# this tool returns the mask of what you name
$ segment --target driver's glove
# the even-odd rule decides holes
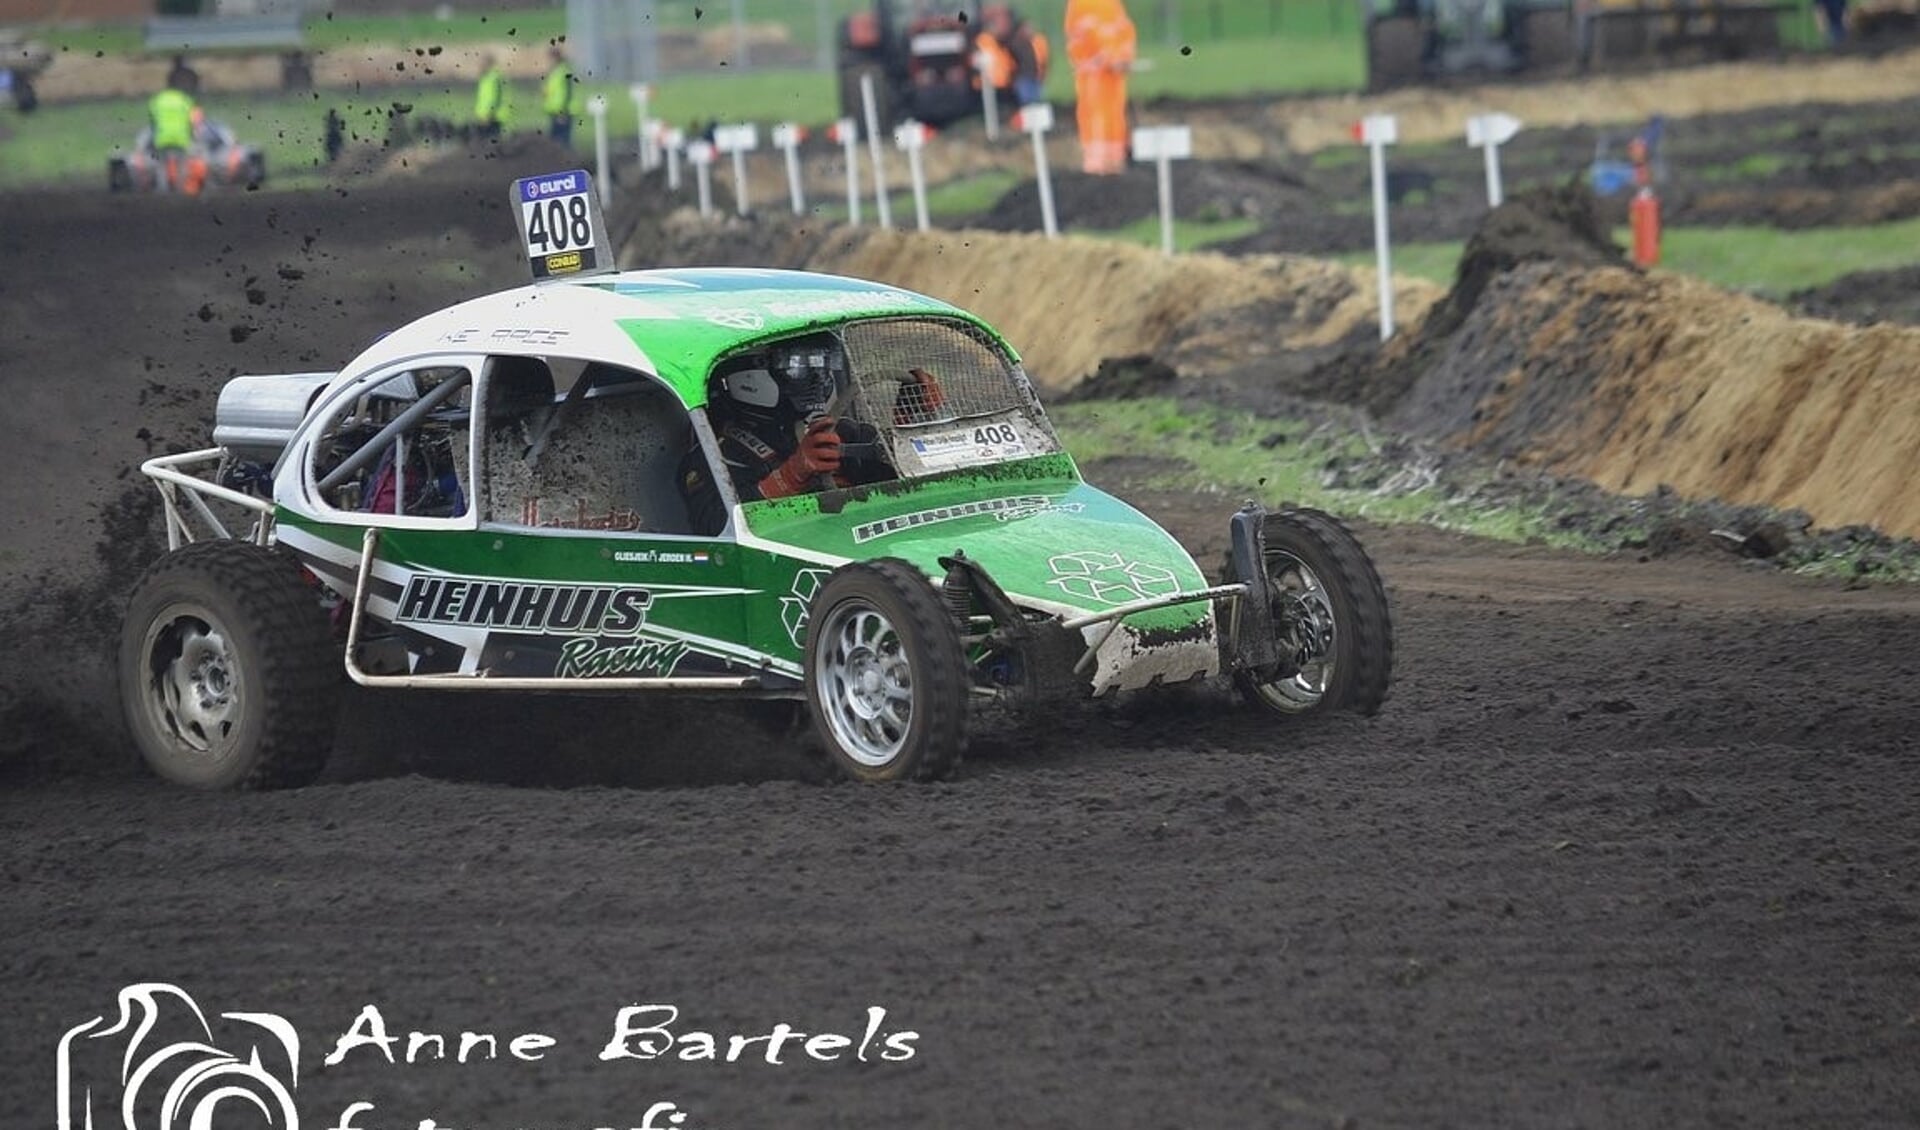
[[[787,497],[808,491],[823,476],[830,476],[839,470],[842,458],[842,441],[833,418],[822,416],[809,424],[796,449],[785,461],[758,484],[761,496],[768,499]]]

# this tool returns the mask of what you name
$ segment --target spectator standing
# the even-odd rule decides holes
[[[152,150],[165,191],[184,191],[191,196],[199,192],[205,177],[205,161],[195,156],[196,133],[202,116],[194,98],[178,86],[170,85],[149,99],[148,112]]]
[[[474,123],[477,136],[487,139],[497,139],[511,124],[511,92],[495,56],[488,52],[480,57],[482,72],[477,84],[474,109]]]
[[[1084,173],[1113,176],[1124,170],[1127,148],[1127,77],[1135,58],[1136,30],[1121,0],[1069,0],[1065,19],[1068,57],[1074,68],[1077,103],[1077,118]]]
[[[1016,11],[1010,14],[1011,31],[1005,41],[1014,61],[1014,94],[1019,105],[1041,102],[1050,61],[1050,44],[1042,32]]]
[[[543,91],[543,110],[548,120],[549,136],[561,145],[571,146],[573,126],[582,109],[578,80],[568,61],[563,47],[557,44],[550,48],[550,68],[544,80]]]

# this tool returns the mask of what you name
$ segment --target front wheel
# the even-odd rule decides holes
[[[969,683],[963,651],[947,610],[926,577],[909,564],[894,558],[844,565],[828,577],[810,606],[804,672],[808,701],[820,737],[840,770],[861,781],[940,778],[955,769],[965,748]]]
[[[118,668],[122,707],[129,730],[147,765],[167,780],[203,789],[292,787],[308,783],[318,775],[331,748],[337,718],[338,668],[325,613],[291,557],[250,543],[220,540],[190,544],[159,559],[135,587],[121,635]]]
[[[1295,714],[1341,710],[1370,715],[1378,712],[1388,693],[1393,659],[1393,626],[1384,587],[1367,553],[1347,527],[1327,513],[1311,509],[1291,509],[1268,514],[1264,522],[1265,562],[1271,594],[1271,609],[1282,658],[1273,669],[1235,672],[1234,682],[1247,701],[1276,713]],[[1227,580],[1236,580],[1230,558]]]

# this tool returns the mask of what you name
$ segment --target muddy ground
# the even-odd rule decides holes
[[[838,786],[764,719],[669,705],[593,706],[559,698],[501,704],[360,693],[327,779],[293,794],[203,796],[159,786],[128,768],[101,666],[117,607],[158,535],[153,506],[127,470],[148,452],[201,443],[216,389],[232,371],[335,365],[399,319],[518,277],[499,185],[512,163],[475,161],[401,187],[198,202],[43,194],[8,197],[0,253],[8,262],[60,262],[87,231],[88,270],[49,272],[0,292],[0,496],[7,509],[0,829],[7,909],[0,959],[10,1009],[0,1033],[0,1123],[45,1122],[59,1037],[136,980],[175,981],[214,1009],[284,1013],[303,1039],[298,1097],[308,1125],[329,1126],[352,1099],[375,1103],[359,1126],[635,1126],[658,1099],[689,1111],[687,1126],[1904,1126],[1920,1114],[1919,769],[1911,755],[1920,593],[1797,580],[1708,550],[1585,558],[1418,529],[1361,527],[1389,585],[1398,622],[1398,683],[1380,717],[1286,726],[1231,707],[1223,689],[1188,689],[1065,710],[1027,729],[990,719],[956,781],[901,790]],[[678,1063],[599,1060],[620,1007],[677,1004],[684,1028],[762,1036],[778,1023],[859,1040],[876,1005],[882,1033],[919,1032],[907,1062]],[[396,1030],[539,1032],[557,1041],[539,1062],[390,1065],[364,1047],[333,1068],[320,1061],[368,1003]],[[1089,467],[1216,561],[1234,498],[1152,492],[1122,463]]]
[[[1920,98],[1861,104],[1806,103],[1663,121],[1653,153],[1663,219],[1669,226],[1710,227],[1742,225],[1797,229],[1890,222],[1920,214]],[[1323,149],[1313,154],[1187,161],[1174,166],[1175,211],[1184,220],[1253,220],[1259,229],[1214,247],[1230,253],[1274,252],[1320,255],[1373,249],[1369,175],[1362,148]],[[1481,151],[1457,142],[1399,146],[1390,152],[1391,226],[1396,243],[1465,240],[1487,213],[1486,176]],[[1627,141],[1648,128],[1646,123],[1526,128],[1500,151],[1505,194],[1593,179],[1594,163],[1624,163]],[[1054,192],[1059,222],[1068,229],[1107,230],[1159,214],[1154,169],[1141,165],[1116,178],[1088,177],[1069,167],[1056,173]],[[1914,321],[1905,281],[1869,271],[1791,298],[1810,314],[1858,322]],[[951,226],[1039,231],[1041,215],[1036,187],[1029,181],[1016,186],[983,215],[951,219]],[[1625,223],[1629,188],[1603,195],[1606,219],[1619,226]],[[1189,113],[1162,112],[1206,120],[1219,109],[1199,106]]]

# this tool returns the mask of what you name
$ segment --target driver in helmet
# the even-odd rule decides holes
[[[834,415],[849,386],[845,353],[832,338],[814,338],[778,345],[718,378],[710,404],[719,447],[741,501],[779,498],[891,478],[891,469],[873,453],[878,434],[873,426]],[[704,454],[696,445],[681,462],[681,483],[695,529],[716,533],[726,525],[726,509]]]

